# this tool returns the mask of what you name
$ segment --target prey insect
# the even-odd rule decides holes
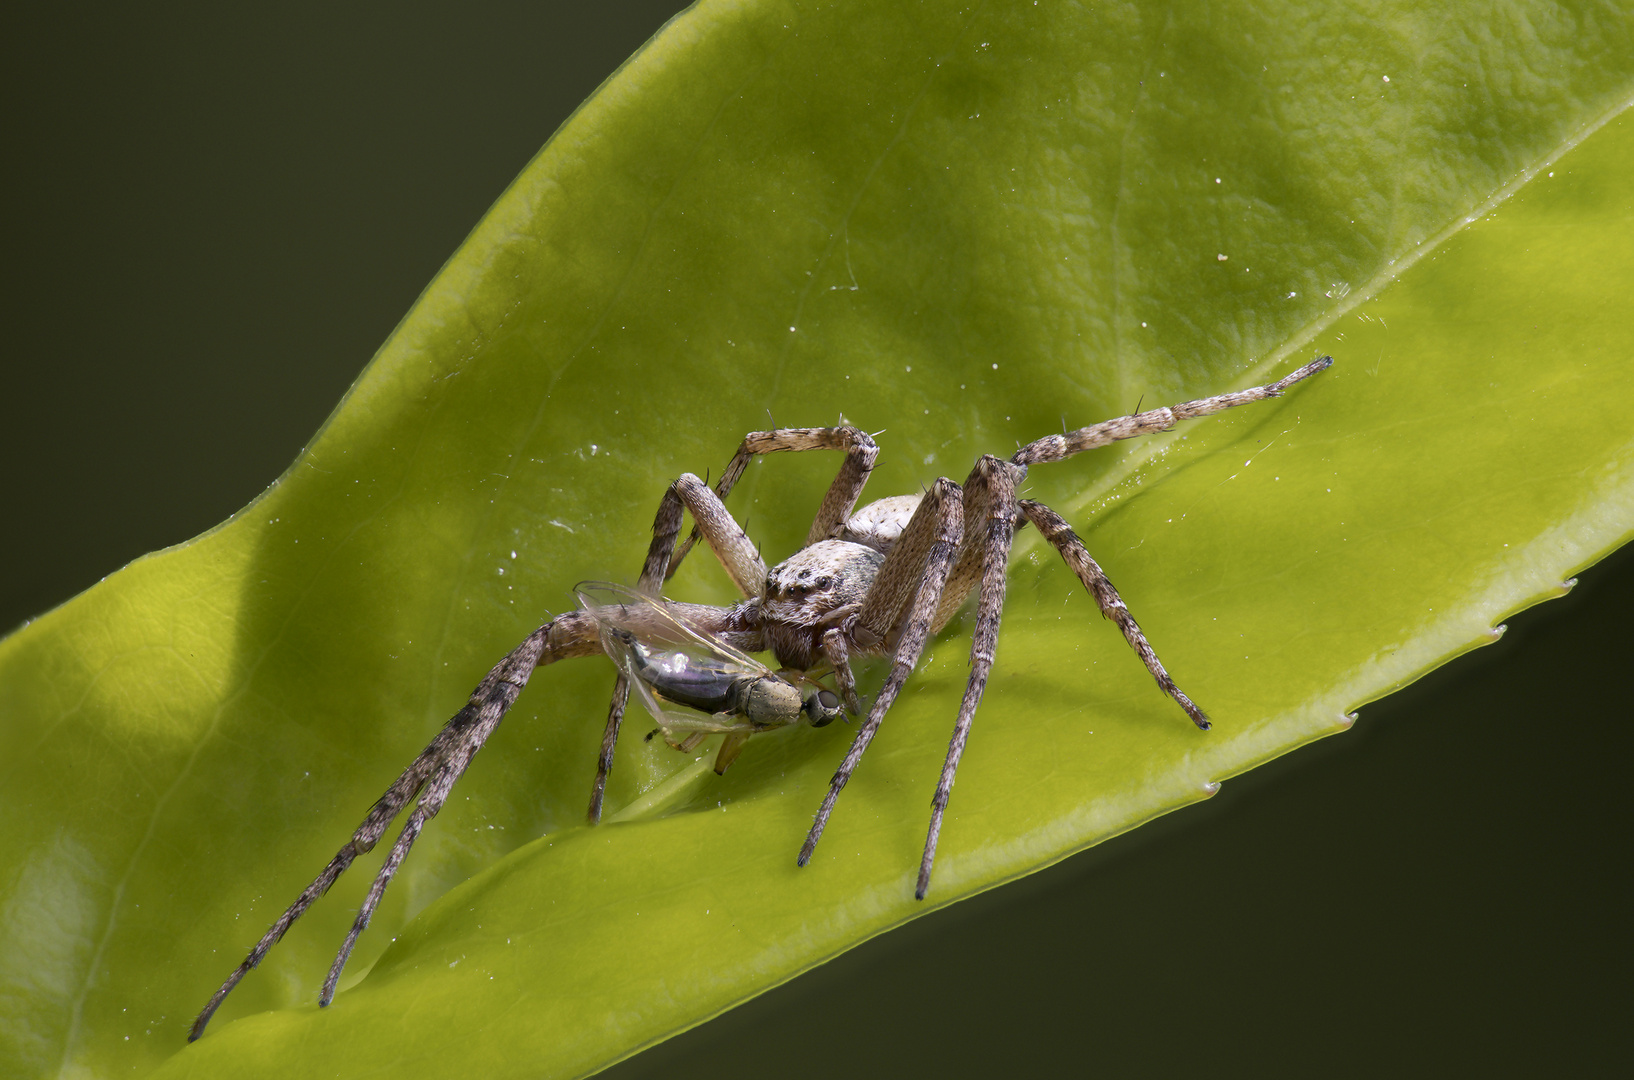
[[[782,429],[748,434],[713,488],[689,472],[676,479],[661,497],[650,546],[634,592],[601,586],[581,589],[582,609],[556,617],[534,631],[485,676],[466,703],[372,807],[352,837],[271,927],[203,1008],[189,1034],[196,1040],[227,995],[359,855],[372,849],[398,814],[414,802],[323,983],[319,1004],[328,1005],[348,956],[414,842],[539,666],[574,657],[610,655],[619,667],[591,791],[588,820],[598,821],[631,683],[635,684],[673,746],[695,746],[694,736],[724,731],[716,769],[725,769],[752,734],[800,722],[826,724],[843,707],[863,713],[850,663],[853,655],[888,656],[891,668],[830,783],[796,861],[806,866],[846,785],[933,634],[948,623],[973,593],[978,597],[969,676],[935,793],[914,895],[925,897],[956,770],[994,661],[1013,536],[1030,523],[1061,555],[1108,619],[1113,620],[1158,685],[1202,731],[1209,718],[1174,682],[1110,581],[1066,520],[1042,503],[1017,496],[1030,467],[1173,427],[1176,423],[1271,398],[1332,364],[1322,356],[1273,383],[1124,416],[1026,444],[1008,458],[984,455],[962,485],[940,477],[918,495],[888,497],[854,509],[879,452],[871,436],[853,427]],[[841,451],[845,456],[799,551],[771,569],[723,503],[755,455],[823,449]],[[745,598],[729,607],[676,603],[658,597],[664,584],[700,539],[709,546]],[[782,670],[775,673],[746,654],[773,652]],[[802,692],[830,674],[837,688]],[[695,522],[690,537],[680,543],[685,514]],[[701,710],[697,715],[677,713],[672,704]]]
[[[688,753],[714,732],[726,734],[716,754],[715,772],[723,775],[751,735],[804,721],[823,728],[844,713],[839,697],[816,681],[802,678],[811,688],[809,693],[726,642],[691,628],[670,612],[669,603],[611,583],[584,583],[576,588],[583,609],[597,621],[603,646],[629,684],[636,686],[650,714],[660,726],[648,739],[662,731],[669,746]],[[664,703],[684,706],[697,712],[682,713]]]

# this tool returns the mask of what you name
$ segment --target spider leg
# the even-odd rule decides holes
[[[373,882],[358,913],[339,950],[320,991],[319,1006],[327,1006],[333,998],[338,981],[357,939],[366,928],[388,885],[404,861],[427,821],[441,809],[453,785],[463,773],[475,751],[487,736],[473,736],[477,745],[466,743],[440,759],[421,796],[418,804],[408,818]],[[498,723],[496,717],[488,732]]]
[[[263,958],[317,898],[323,895],[360,854],[371,851],[396,815],[429,783],[436,791],[451,760],[459,765],[445,783],[449,788],[495,728],[538,666],[566,658],[598,654],[602,650],[595,622],[588,616],[577,612],[562,615],[536,630],[484,676],[465,707],[454,716],[375,803],[349,841],[271,927],[206,1004],[190,1029],[189,1041],[197,1040],[224,998]],[[322,1000],[327,1003],[334,981],[362,926],[358,924],[346,940]],[[391,875],[383,872],[383,879],[378,878],[365,911],[371,912]],[[400,839],[393,853],[395,861],[387,860],[393,873],[408,848]],[[359,914],[364,926],[368,916]]]
[[[802,867],[808,864],[840,792],[848,781],[921,654],[951,565],[963,535],[962,492],[958,485],[942,477],[934,483],[883,564],[859,614],[858,627],[879,626],[872,639],[883,643],[900,611],[905,613],[896,636],[892,669],[847,754],[834,775],[796,863]]]
[[[654,594],[671,575],[680,558],[674,543],[680,532],[682,508],[691,513],[695,523],[695,531],[701,534],[745,597],[755,597],[761,594],[767,573],[767,568],[753,542],[723,504],[720,496],[695,475],[686,473],[673,482],[663,498],[653,528],[654,536],[637,588]]]
[[[721,496],[689,472],[674,481],[661,500],[653,526],[653,538],[637,584],[638,591],[656,597],[686,548],[676,552],[676,542],[682,526],[683,510],[690,511],[696,524],[693,536],[702,535],[745,597],[758,596],[768,570],[751,540],[722,503]],[[628,701],[629,687],[627,677],[621,672],[617,678],[610,703],[587,813],[588,823],[598,823],[602,814],[606,785],[613,763],[619,733]]]
[[[915,891],[916,899],[923,899],[927,893],[942,821],[960,760],[993,664],[1005,593],[1009,553],[1016,528],[1017,508],[1016,487],[1026,470],[994,457],[983,456],[964,487],[966,513],[964,541],[939,607],[948,614],[940,617],[944,623],[964,600],[964,594],[953,595],[960,565],[979,559],[981,576],[977,618],[970,657],[971,670],[932,805],[932,812]]]
[[[1047,436],[1021,448],[1010,460],[1019,466],[1058,461],[1084,451],[1108,445],[1113,442],[1166,430],[1179,421],[1196,418],[1241,405],[1280,395],[1292,385],[1329,367],[1333,360],[1324,355],[1274,383],[1112,419],[1062,435]]]
[[[826,428],[793,428],[751,433],[746,436],[713,490],[723,501],[740,478],[752,457],[758,454],[826,449],[843,450],[846,456],[838,474],[826,494],[806,540],[806,546],[831,537],[835,531],[849,516],[868,478],[878,453],[877,445],[867,433],[849,426]],[[675,554],[668,571],[671,576],[701,535],[696,527],[686,542]]]
[[[855,677],[849,662],[849,649],[843,632],[837,627],[825,631],[820,640],[821,652],[834,671],[847,711],[854,715],[861,712],[861,703],[857,693]]]
[[[602,814],[606,785],[612,766],[621,725],[628,704],[629,686],[628,679],[621,669],[617,676],[610,703],[602,741],[598,752],[597,767],[587,812],[587,822],[592,825],[599,823]]]
[[[1113,620],[1162,690],[1176,701],[1199,729],[1208,730],[1211,725],[1206,715],[1173,681],[1116,590],[1067,521],[1043,504],[1030,500],[1023,500],[1018,504],[1023,514],[1059,552],[1095,600],[1104,616]]]

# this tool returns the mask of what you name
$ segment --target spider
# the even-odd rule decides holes
[[[649,683],[641,691],[689,695],[709,683],[707,698],[723,707],[714,724],[692,723],[690,736],[671,745],[691,749],[707,731],[725,731],[715,770],[725,771],[751,733],[803,720],[822,727],[840,713],[834,692],[824,688],[802,699],[797,683],[817,685],[809,673],[832,674],[848,712],[863,712],[849,660],[855,654],[890,656],[889,673],[833,778],[796,861],[807,865],[839,797],[932,635],[948,623],[974,591],[978,596],[970,674],[935,793],[914,896],[924,899],[956,770],[993,663],[1013,534],[1030,523],[1056,548],[1107,617],[1113,620],[1160,687],[1202,731],[1210,728],[1208,717],[1174,682],[1109,580],[1065,519],[1041,503],[1016,496],[1029,467],[1172,427],[1175,423],[1270,398],[1331,365],[1325,355],[1266,385],[1133,414],[1028,443],[1007,459],[985,454],[962,485],[940,477],[920,495],[886,497],[852,512],[878,455],[873,437],[853,427],[781,429],[748,434],[713,488],[689,472],[676,479],[662,497],[635,594],[598,585],[580,588],[585,609],[557,616],[536,630],[486,674],[463,707],[377,801],[348,842],[270,928],[205,1006],[190,1029],[189,1042],[198,1038],[225,997],[360,854],[370,851],[405,805],[419,796],[355,918],[321,989],[320,1006],[329,1004],[349,954],[426,822],[440,811],[456,781],[511,707],[537,667],[567,658],[610,654],[620,663],[587,810],[590,823],[598,823],[632,677]],[[770,569],[723,502],[755,455],[821,449],[844,451],[844,459],[800,551]],[[701,537],[746,598],[726,608],[659,600],[659,591]],[[676,639],[674,627],[717,656],[742,658],[734,669],[714,660],[656,652],[653,643]],[[785,699],[780,712],[758,714],[746,687],[756,683]],[[784,670],[776,674],[742,654],[772,651]],[[678,547],[684,512],[691,513],[695,529]]]

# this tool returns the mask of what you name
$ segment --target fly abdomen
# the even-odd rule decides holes
[[[800,721],[803,704],[799,690],[779,678],[747,671],[735,664],[682,651],[660,650],[649,646],[626,630],[616,629],[611,632],[629,649],[634,674],[648,685],[660,698],[713,715],[725,714],[743,717],[758,727],[778,727]]]
[[[745,685],[754,681],[753,677],[739,671],[730,670],[717,661],[696,657],[681,651],[665,651],[651,648],[626,631],[615,631],[630,650],[636,674],[658,694],[674,703],[712,714],[742,712]]]

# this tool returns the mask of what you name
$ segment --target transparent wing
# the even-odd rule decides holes
[[[747,720],[686,707],[685,712],[658,694],[653,685],[655,670],[679,680],[724,680],[773,674],[765,665],[711,634],[697,630],[678,617],[665,599],[647,596],[625,586],[606,582],[583,582],[574,588],[582,608],[596,620],[604,649],[641,695],[643,703],[660,727],[669,732],[711,732],[756,730]]]
[[[764,675],[773,673],[768,667],[715,635],[694,628],[677,616],[672,605],[662,597],[650,597],[626,586],[614,583],[590,581],[577,584],[575,591],[584,610],[595,618],[599,626],[626,630],[649,647],[683,651],[698,657],[735,665],[745,673]]]

